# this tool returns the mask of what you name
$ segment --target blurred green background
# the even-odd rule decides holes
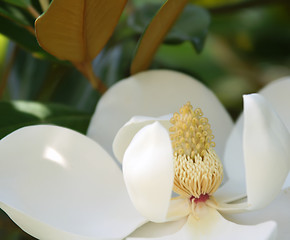
[[[150,67],[152,69],[172,69],[180,71],[195,77],[212,89],[229,111],[235,120],[242,109],[242,94],[256,92],[266,84],[276,79],[290,74],[290,1],[268,0],[222,1],[214,0],[199,0],[194,2],[193,9],[188,10],[189,17],[181,17],[158,50]],[[37,41],[32,33],[35,17],[15,1],[0,0],[0,114],[0,137],[3,137],[15,129],[22,126],[46,122],[69,127],[85,134],[91,116],[101,95],[93,89],[89,83],[70,63],[58,60],[48,54],[38,46]],[[130,75],[130,66],[137,43],[141,34],[158,8],[164,1],[154,0],[131,0],[128,4],[111,39],[103,50],[94,61],[94,71],[108,87]],[[1,212],[0,217],[0,239],[15,240],[33,239],[23,232],[7,217],[5,213]],[[41,13],[42,9],[39,1],[31,0],[32,5]],[[191,34],[193,29],[197,34],[194,38]]]

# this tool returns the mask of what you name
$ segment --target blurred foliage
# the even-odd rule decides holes
[[[235,119],[242,109],[242,94],[255,92],[269,82],[290,73],[290,2],[285,0],[190,0],[160,45],[150,64],[150,69],[163,68],[174,69],[188,74],[197,78],[215,92]],[[1,113],[0,124],[0,138],[20,127],[35,124],[54,124],[71,128],[81,132],[85,133],[96,104],[101,95],[75,67],[75,63],[60,60],[43,50],[38,44],[35,34],[34,20],[48,8],[49,0],[0,0],[0,109]],[[110,39],[92,63],[94,73],[108,88],[120,80],[130,75],[130,66],[138,49],[138,42],[166,0],[129,0]],[[25,234],[8,219],[5,213],[0,214],[0,239],[27,240],[32,238]]]

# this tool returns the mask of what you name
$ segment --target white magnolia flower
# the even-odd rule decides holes
[[[290,192],[286,190],[290,185],[289,178],[285,181],[290,169],[289,133],[285,125],[290,128],[290,112],[286,107],[290,83],[289,79],[280,80],[266,88],[261,93],[268,102],[260,95],[249,95],[244,97],[244,115],[234,127],[227,113],[214,95],[204,86],[188,76],[170,71],[148,71],[122,81],[111,88],[100,100],[90,126],[88,135],[98,142],[68,129],[54,126],[38,126],[26,127],[16,131],[0,141],[0,206],[22,229],[38,239],[84,240],[93,239],[186,239],[273,239],[278,233],[278,239],[288,239],[290,231],[287,226],[290,218]],[[188,148],[185,139],[180,138],[179,126],[184,127],[177,117],[170,124],[171,113],[175,112],[188,101],[196,108],[201,108],[210,124],[200,114],[200,110],[191,112],[190,105],[186,105],[178,117],[195,119],[204,130],[203,136],[215,136],[214,141],[216,145],[213,149],[212,139],[196,135],[200,145],[190,143]],[[201,164],[208,162],[207,166],[196,166],[207,178],[192,176],[191,172],[186,175],[185,169],[190,158]],[[113,146],[116,157],[123,165],[123,173],[110,155],[104,149],[111,153],[110,147],[117,132]],[[172,198],[172,189],[182,195],[178,198]],[[134,117],[122,127],[125,122],[137,114],[150,117]],[[197,181],[195,185],[188,184],[190,177]],[[185,178],[177,178],[185,173]],[[223,174],[224,180],[219,188]],[[247,226],[235,224],[252,224]],[[189,115],[182,115],[185,111]],[[189,157],[182,156],[189,153]],[[191,126],[186,124],[185,129]],[[170,134],[174,135],[171,141]]]

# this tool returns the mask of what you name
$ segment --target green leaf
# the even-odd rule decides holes
[[[0,138],[2,138],[8,134],[22,127],[30,125],[43,124],[51,124],[65,127],[73,129],[82,133],[86,132],[91,116],[89,113],[85,113],[63,105],[50,103],[46,104],[36,102],[24,101],[13,101],[9,102],[0,102],[0,110],[1,114],[0,123]]]
[[[14,22],[0,15],[0,32],[5,35],[9,38],[17,43],[24,48],[32,52],[43,52],[43,51],[39,46],[35,37],[30,31],[20,26]]]
[[[16,43],[23,48],[32,53],[36,57],[42,58],[46,58],[52,61],[61,63],[61,61],[57,59],[53,56],[43,50],[39,45],[36,39],[34,34],[32,33],[33,29],[28,26],[22,26],[18,24],[12,20],[6,17],[2,17],[0,13],[0,33],[4,35]]]
[[[3,1],[14,5],[19,7],[26,8],[31,5],[31,1],[29,0],[3,0]]]
[[[162,6],[156,14],[146,29],[144,33],[140,39],[137,50],[131,65],[131,74],[135,74],[148,68],[159,46],[163,41],[169,31],[182,12],[187,3],[187,0],[167,0]]]
[[[173,44],[179,44],[187,41],[191,42],[194,46],[197,52],[201,51],[203,47],[210,23],[210,15],[208,11],[203,8],[194,5],[188,4],[184,9],[182,13],[174,24],[164,40],[164,43]],[[138,33],[142,33],[146,27],[150,22],[160,7],[160,4],[148,4],[137,11],[128,18],[128,25],[132,28]]]
[[[210,14],[203,8],[197,6],[191,5],[187,5],[183,12],[169,33],[166,38],[166,43],[175,43],[179,44],[185,41],[190,41],[195,48],[197,52],[201,52],[204,45],[205,39],[207,35],[210,22]]]
[[[8,18],[8,19],[13,21],[19,25],[26,27],[30,27],[33,32],[34,32],[34,29],[32,28],[34,20],[30,14],[29,15],[26,9],[24,9],[20,8],[14,5],[9,4],[5,2],[0,2],[0,16],[2,16]]]
[[[142,34],[146,28],[158,11],[162,5],[162,4],[153,3],[149,3],[136,9],[132,14],[128,16],[128,25],[135,31],[140,34]]]

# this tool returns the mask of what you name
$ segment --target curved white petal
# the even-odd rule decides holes
[[[227,173],[228,178],[235,181],[238,184],[235,189],[239,189],[239,193],[235,194],[230,194],[232,190],[226,188],[222,189],[226,191],[226,195],[230,196],[228,199],[234,198],[240,194],[246,193],[245,178],[243,147],[243,113],[239,118],[234,127],[229,137],[226,145],[224,161],[224,167]],[[259,93],[272,105],[279,116],[284,123],[286,127],[290,130],[290,113],[289,109],[288,104],[290,100],[290,77],[285,77],[274,81],[262,89]],[[283,188],[290,187],[290,175],[288,178],[289,180],[284,184]]]
[[[269,84],[265,87],[259,92],[274,108],[277,113],[288,129],[290,132],[290,113],[288,105],[290,101],[290,93],[289,95],[290,87],[290,77],[286,77],[276,80]]]
[[[226,139],[233,125],[232,120],[222,105],[214,94],[205,86],[193,78],[182,73],[166,70],[150,70],[135,75],[116,84],[107,91],[100,100],[97,106],[88,130],[88,135],[102,145],[108,152],[112,153],[111,145],[118,130],[132,117],[138,115],[156,117],[176,112],[189,100],[194,108],[200,107],[211,124],[217,146],[215,150],[222,160],[222,158]]]
[[[242,116],[237,121],[231,132],[227,141],[225,150],[224,159],[224,169],[226,173],[228,180],[223,188],[219,189],[220,195],[224,196],[224,200],[228,202],[240,196],[246,195],[245,172],[244,162],[243,141],[242,134],[243,136],[243,129],[244,121]],[[234,191],[231,190],[234,188]]]
[[[277,115],[262,96],[255,94],[244,96],[244,137],[243,141],[244,151],[245,170],[246,176],[247,193],[249,209],[254,209],[261,208],[273,201],[280,191],[290,169],[290,136],[287,129]]]
[[[129,195],[134,205],[139,212],[151,221],[158,222],[165,221],[170,202],[174,176],[173,167],[173,155],[170,138],[167,131],[158,121],[141,129],[135,136],[128,147],[125,153],[123,163],[123,174]]]
[[[172,125],[169,121],[171,117],[171,115],[167,115],[162,117],[157,118],[142,116],[135,116],[128,122],[122,127],[121,127],[113,141],[113,151],[115,156],[120,163],[122,163],[124,154],[128,146],[135,135],[138,131],[147,125],[148,125],[156,121],[160,122],[167,130]]]
[[[177,232],[183,227],[187,220],[187,216],[177,221],[172,221],[168,222],[160,223],[149,222],[145,224],[132,233],[127,239],[133,238],[134,239],[144,238],[148,239],[161,237],[171,235]]]
[[[278,197],[268,206],[262,209],[254,211],[246,212],[239,214],[228,214],[224,215],[226,219],[236,222],[240,224],[256,224],[263,221],[273,221],[277,222],[277,229],[278,234],[277,239],[282,240],[288,240],[290,235],[289,221],[290,217],[290,189],[286,189],[280,193]]]
[[[124,184],[121,171],[115,164],[111,158],[100,146],[90,139],[72,130],[54,126],[34,126],[20,129],[0,141],[0,205],[15,222],[27,232],[38,239],[109,239],[113,238],[120,239],[128,235],[146,221],[140,216],[131,203]]]
[[[274,81],[268,85],[260,91],[260,94],[264,96],[268,102],[270,102],[281,119],[289,131],[290,131],[290,113],[289,109],[288,104],[290,101],[290,93],[289,95],[290,87],[290,77],[285,77]],[[290,187],[290,172],[288,178],[288,179],[284,184],[283,188],[286,189],[284,188]]]
[[[195,239],[204,240],[245,240],[243,239],[252,240],[266,240],[275,239],[276,233],[276,223],[271,221],[256,225],[250,226],[239,225],[228,221],[221,216],[215,209],[202,206],[198,211],[199,219],[192,215],[189,216],[187,222],[180,231],[172,235],[156,238],[149,238],[152,240],[191,240]],[[148,238],[133,238],[129,237],[128,240],[144,240]]]

